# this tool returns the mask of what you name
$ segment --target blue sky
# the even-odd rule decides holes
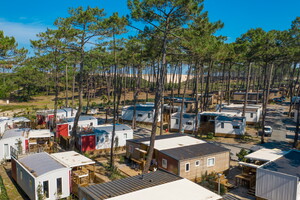
[[[47,27],[54,28],[53,23],[57,17],[64,17],[68,16],[68,8],[72,7],[85,6],[104,8],[108,16],[114,12],[118,12],[122,15],[128,14],[127,4],[127,0],[50,0],[46,1],[36,0],[2,0],[0,8],[0,30],[4,30],[5,35],[14,36],[17,40],[20,46],[30,48],[30,39],[36,39],[35,35],[40,32],[45,31]],[[283,30],[290,28],[291,22],[298,16],[300,16],[300,0],[217,0],[206,0],[204,3],[205,8],[209,13],[209,17],[212,21],[221,20],[225,25],[223,29],[217,33],[228,37],[228,42],[231,42],[251,28],[260,27],[267,31],[274,29]],[[134,34],[137,32],[131,29],[130,33]]]

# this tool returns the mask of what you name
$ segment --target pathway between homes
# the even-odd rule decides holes
[[[0,166],[0,174],[2,177],[5,187],[6,188],[9,199],[14,200],[22,200],[27,198],[25,197],[23,197],[16,187],[12,181],[9,176],[10,172],[9,166],[7,169],[3,166]]]

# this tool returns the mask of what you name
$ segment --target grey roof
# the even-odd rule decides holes
[[[194,158],[212,154],[220,153],[221,152],[226,152],[230,150],[223,147],[218,146],[214,144],[206,143],[202,143],[200,144],[186,146],[178,148],[169,149],[160,151],[160,152],[173,158],[177,160],[182,160]]]
[[[30,120],[28,118],[24,117],[16,117],[11,119],[13,120],[12,121],[17,123],[20,122],[30,122]]]
[[[172,138],[177,137],[188,136],[185,134],[168,134],[164,135],[159,135],[155,137],[155,139],[156,141],[162,139]],[[150,141],[150,137],[144,137],[146,138],[142,138],[127,140],[128,141],[135,143],[140,143],[148,141]]]
[[[72,108],[63,108],[63,110],[67,112],[71,112],[72,111]],[[78,110],[74,109],[73,110],[75,112]]]
[[[194,113],[183,113],[183,118],[195,118],[196,114]],[[180,112],[175,113],[177,114],[172,115],[172,117],[179,118],[180,118]]]
[[[136,105],[136,110],[139,111],[153,111],[154,109],[154,105],[145,105],[147,106]],[[126,109],[127,110],[134,110],[134,106],[131,106]]]
[[[278,172],[291,175],[300,178],[300,151],[296,150],[291,150],[291,151],[276,160],[265,165],[261,168],[266,169],[272,171]]]
[[[122,195],[140,190],[156,186],[175,181],[182,179],[182,178],[167,172],[161,171],[152,172],[147,174],[130,177],[117,180],[101,184],[98,184],[86,187],[79,187],[79,197],[81,192],[88,196],[92,199],[98,200],[102,200]]]
[[[112,124],[108,126],[101,126],[95,127],[95,131],[102,131],[100,132],[104,131],[109,133],[113,131],[113,126]],[[115,129],[115,131],[130,130],[132,130],[129,126],[122,124],[116,124]]]
[[[221,115],[217,117],[216,120],[223,121],[238,121],[242,122],[245,118],[246,117],[232,116],[227,116]]]
[[[21,137],[24,131],[28,130],[30,129],[8,129],[10,130],[6,130],[4,133],[4,134],[1,139],[5,139],[15,137]]]
[[[63,168],[67,168],[61,164],[50,156],[48,153],[42,152],[43,153],[38,153],[29,155],[25,157],[20,158],[19,161],[20,163],[36,177],[37,177],[52,171]]]
[[[82,115],[79,117],[79,121],[84,121],[97,119],[95,117],[87,115]],[[66,121],[69,122],[74,122],[75,118],[76,117],[72,117],[70,118],[66,118]]]

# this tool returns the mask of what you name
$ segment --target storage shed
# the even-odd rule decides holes
[[[259,199],[286,200],[300,200],[300,185],[299,181],[300,175],[300,151],[295,150],[291,150],[286,154],[279,158],[273,161],[267,163],[261,167],[257,168],[256,181],[256,190],[255,194]]]

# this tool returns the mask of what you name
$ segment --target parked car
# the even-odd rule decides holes
[[[273,131],[271,126],[265,126],[264,129],[264,136],[269,137],[271,137]],[[263,131],[259,131],[259,136],[261,136]]]
[[[283,101],[283,99],[279,98],[273,98],[273,101],[277,103],[282,103]]]

